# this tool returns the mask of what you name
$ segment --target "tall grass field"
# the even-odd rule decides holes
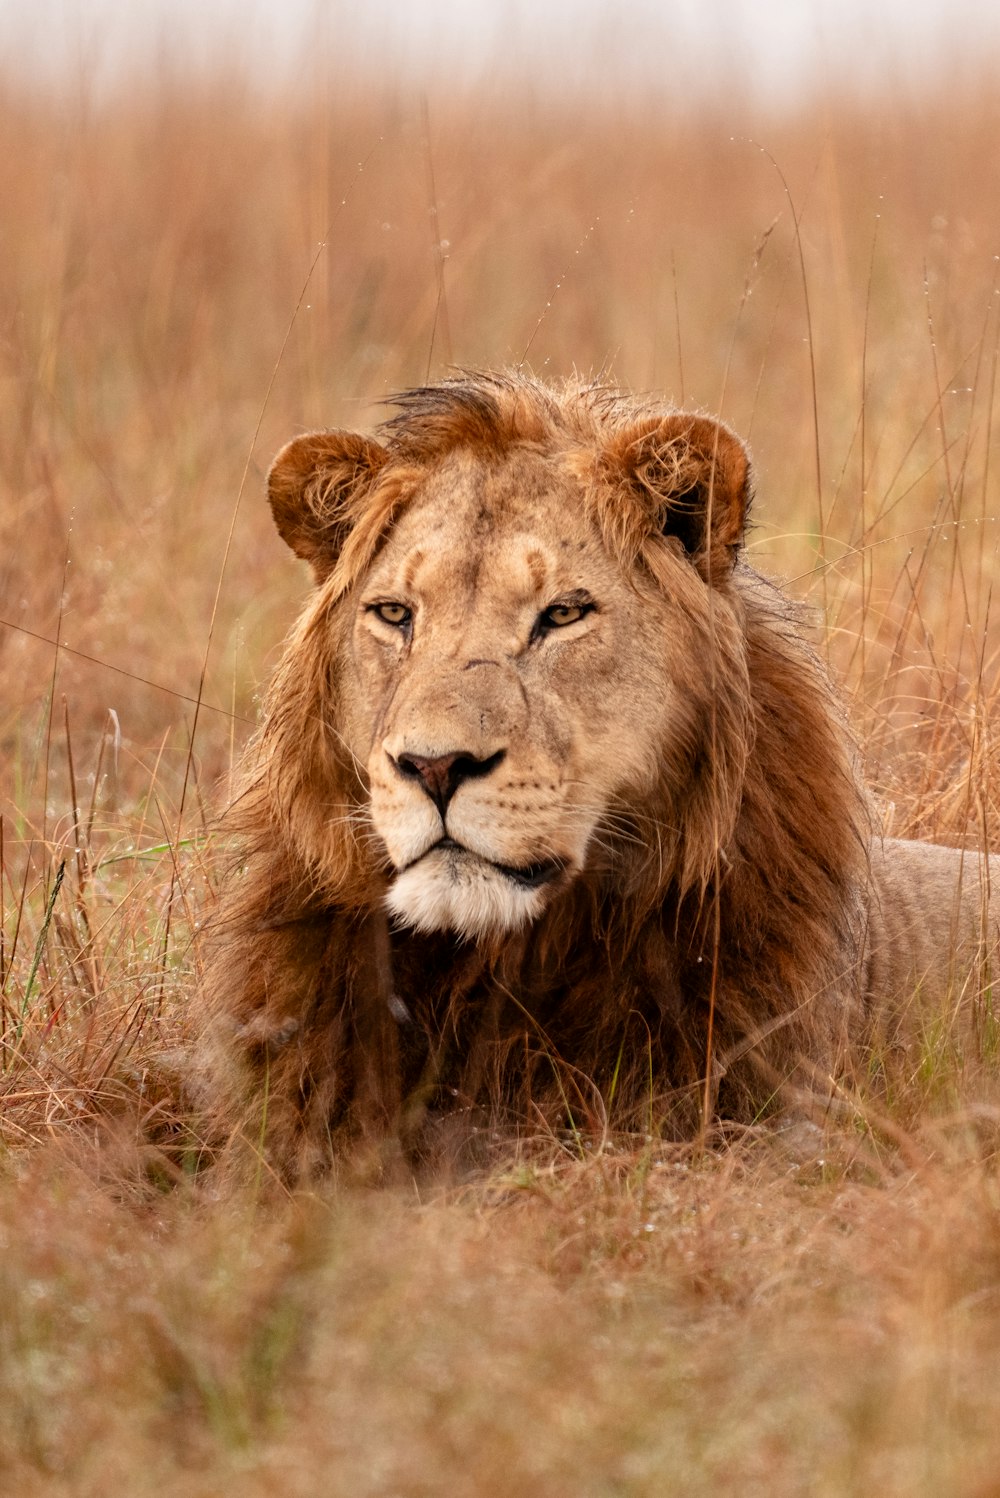
[[[188,80],[169,67],[96,94],[82,82],[46,93],[7,70],[0,107],[0,1492],[19,1495],[346,1498],[663,1498],[664,1494],[988,1498],[1000,1494],[1000,1069],[994,1036],[962,1051],[942,1023],[873,1115],[833,1120],[803,1148],[774,1127],[720,1133],[702,1145],[526,1138],[480,1176],[391,1188],[346,1178],[292,1196],[262,1171],[255,1190],[228,1188],[213,1169],[184,1078],[199,1026],[199,932],[221,875],[213,829],[262,688],[309,580],[272,529],[261,483],[272,454],[291,434],[316,426],[371,427],[390,393],[459,367],[524,363],[541,376],[591,375],[721,415],[751,442],[756,478],[750,557],[809,607],[817,643],[842,687],[886,830],[970,846],[1000,845],[1000,151],[1000,91],[956,77],[863,100],[824,91],[784,114],[721,99],[699,109],[598,96],[552,104],[543,85],[409,93],[365,75],[268,88],[221,67]]]

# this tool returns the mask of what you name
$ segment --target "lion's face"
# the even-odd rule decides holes
[[[320,586],[307,632],[315,644],[301,659],[318,665],[331,686],[311,710],[349,758],[366,793],[376,855],[388,878],[387,907],[405,926],[498,938],[537,918],[585,869],[615,874],[616,860],[629,843],[646,858],[666,859],[687,799],[700,793],[713,714],[712,640],[730,617],[721,587],[731,571],[746,507],[747,458],[736,438],[714,422],[656,409],[601,430],[506,436],[488,442],[461,431],[461,401],[451,441],[416,443],[409,430],[385,445],[339,432],[299,438],[280,453],[270,475],[270,498],[280,532],[297,553],[312,561]],[[654,785],[675,787],[678,801],[650,816]],[[358,816],[330,787],[329,818]],[[448,383],[428,394],[446,400]]]
[[[421,486],[352,597],[353,623],[339,662],[345,734],[351,751],[367,769],[372,821],[393,869],[388,906],[405,925],[477,935],[516,928],[536,915],[600,850],[600,829],[614,806],[643,796],[656,772],[656,746],[675,710],[666,669],[670,609],[649,589],[639,592],[606,550],[596,526],[585,514],[579,483],[557,460],[523,452],[489,465],[462,451],[454,454]]]

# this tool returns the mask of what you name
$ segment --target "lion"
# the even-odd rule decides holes
[[[290,1178],[328,1167],[347,1138],[395,1139],[420,1156],[460,1121],[463,1140],[558,1129],[688,1133],[717,1118],[749,1123],[795,1100],[828,1101],[898,1038],[904,1014],[978,988],[998,935],[987,884],[997,865],[968,852],[880,838],[844,713],[793,605],[744,556],[752,477],[746,446],[723,422],[591,384],[550,385],[519,373],[467,373],[396,397],[397,412],[372,437],[334,430],[298,436],[277,453],[267,483],[280,537],[312,568],[315,586],[274,674],[229,817],[241,850],[216,917],[206,983],[226,1116]]]

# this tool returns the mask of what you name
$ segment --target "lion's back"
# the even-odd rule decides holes
[[[922,842],[888,838],[875,840],[871,849],[864,985],[870,1009],[879,1026],[913,1033],[933,1017],[937,1022],[951,1013],[963,1016],[961,1028],[965,1032],[976,1011],[975,998],[983,994],[1000,945],[1000,856]]]

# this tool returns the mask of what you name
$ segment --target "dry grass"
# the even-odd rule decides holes
[[[181,1198],[142,1212],[95,1187],[88,1168],[38,1164],[10,1176],[0,1202],[5,1282],[0,1420],[7,1490],[29,1494],[180,1493],[510,1494],[812,1493],[987,1494],[1000,1452],[994,1380],[1000,1233],[992,1168],[943,1138],[919,1162],[853,1180],[832,1160],[803,1171],[777,1167],[773,1145],[726,1150],[700,1163],[676,1155],[519,1170],[449,1201],[337,1196],[262,1210],[237,1201],[211,1207]]]
[[[190,1179],[200,1156],[196,1122],[179,1115],[171,1078],[193,1026],[196,924],[213,877],[204,842],[216,790],[254,714],[254,694],[305,582],[272,533],[260,499],[260,468],[296,427],[365,423],[384,394],[456,363],[530,362],[538,371],[597,370],[723,413],[752,440],[758,469],[756,557],[818,606],[893,830],[992,841],[1000,827],[1000,769],[989,717],[998,688],[996,441],[1000,193],[995,90],[815,107],[787,120],[549,110],[538,98],[417,103],[364,90],[263,98],[224,76],[198,93],[163,82],[105,102],[39,100],[8,86],[0,103],[0,308],[0,665],[2,980],[0,1472],[16,1493],[693,1494],[995,1494],[999,1439],[993,1362],[1000,1325],[999,1089],[991,1069],[930,1034],[919,1066],[866,1131],[834,1130],[805,1151],[768,1136],[728,1139],[704,1156],[649,1147],[582,1159],[544,1140],[482,1182],[419,1198],[333,1187],[320,1201],[236,1200]]]

